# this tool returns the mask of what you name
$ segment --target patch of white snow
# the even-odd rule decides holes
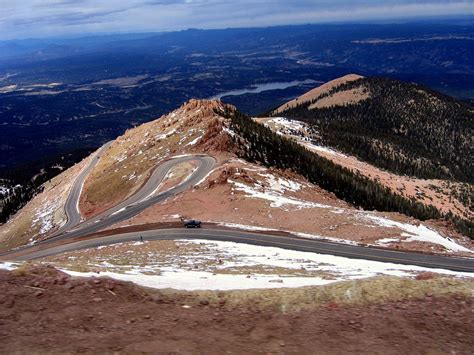
[[[285,197],[272,192],[272,191],[261,192],[254,189],[249,186],[239,182],[229,180],[229,182],[233,183],[238,191],[244,192],[251,198],[256,198],[271,201],[271,206],[276,208],[281,207],[285,205],[290,205],[294,206],[299,209],[306,208],[320,208],[337,209],[335,207],[318,203],[308,201]]]
[[[407,232],[400,235],[408,238],[404,242],[418,241],[431,243],[440,245],[450,251],[457,252],[466,252],[473,253],[474,251],[458,244],[454,241],[448,238],[443,237],[437,232],[421,224],[419,225],[414,225],[406,223],[397,222],[386,218],[370,215],[364,215],[364,218],[375,223],[380,226],[391,228],[397,228]]]

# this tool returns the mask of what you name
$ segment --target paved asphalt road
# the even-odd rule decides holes
[[[79,201],[80,197],[84,184],[85,180],[94,167],[96,166],[101,156],[101,153],[111,145],[112,141],[105,144],[95,152],[90,163],[84,168],[76,178],[71,189],[71,191],[67,199],[65,206],[65,210],[67,221],[54,235],[58,235],[70,229],[80,223],[82,219],[79,209]]]
[[[193,155],[191,156],[184,156],[171,159],[157,166],[144,186],[133,195],[121,203],[99,215],[92,218],[78,225],[74,228],[54,237],[63,239],[87,235],[105,228],[124,220],[131,218],[147,208],[166,199],[190,188],[199,182],[212,170],[215,165],[215,159],[209,156]],[[196,161],[200,164],[195,172],[185,181],[164,192],[157,194],[153,194],[172,167],[188,161]],[[66,206],[66,210],[75,208],[73,206]]]
[[[467,272],[474,272],[474,263],[472,259],[447,257],[435,255],[405,252],[393,250],[369,248],[317,240],[300,238],[291,236],[283,236],[228,229],[187,229],[164,229],[125,233],[103,237],[93,238],[56,246],[52,246],[45,249],[33,251],[27,254],[17,255],[14,260],[23,261],[58,254],[69,251],[100,246],[129,241],[139,241],[141,236],[145,240],[195,239],[226,241],[244,243],[255,245],[277,247],[285,249],[334,255],[357,259],[371,260],[399,264],[415,265],[424,267],[446,269]]]
[[[120,204],[98,216],[79,224],[73,229],[31,246],[22,247],[7,253],[0,254],[0,259],[13,261],[28,260],[75,250],[127,241],[139,240],[141,236],[146,240],[189,239],[202,239],[238,242],[256,245],[277,247],[294,250],[322,253],[352,258],[444,269],[467,272],[474,272],[474,259],[458,258],[444,256],[340,244],[326,241],[300,238],[292,236],[283,236],[228,229],[183,229],[165,229],[126,233],[103,237],[89,238],[81,238],[136,215],[153,204],[161,202],[195,185],[200,181],[213,169],[215,162],[213,158],[203,155],[177,157],[169,160],[156,167],[146,184],[136,193]],[[196,161],[200,164],[197,169],[187,180],[164,192],[157,194],[153,194],[170,169],[175,165],[187,161]],[[68,199],[66,210],[77,211],[76,207],[78,197]],[[83,184],[87,172],[80,178],[76,179],[74,191],[80,191],[79,185]],[[77,216],[75,216],[73,221],[77,221]]]

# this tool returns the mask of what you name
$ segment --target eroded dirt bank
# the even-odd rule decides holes
[[[452,279],[432,279],[433,275],[420,276],[418,280],[403,280],[395,278],[376,279],[361,281],[357,284],[287,290],[223,292],[185,292],[145,290],[132,284],[104,279],[74,279],[50,267],[35,267],[0,272],[0,352],[109,352],[114,351],[176,353],[251,353],[262,352],[315,353],[367,352],[380,353],[470,353],[474,346],[472,331],[474,324],[472,282]],[[368,290],[393,289],[402,291],[383,295],[377,302],[363,294]],[[347,297],[348,290],[355,292],[353,297]],[[380,287],[380,282],[386,283],[387,287]]]

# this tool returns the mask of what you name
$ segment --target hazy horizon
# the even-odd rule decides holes
[[[10,40],[56,38],[73,38],[94,36],[170,32],[191,29],[215,29],[267,27],[289,25],[359,23],[393,23],[429,20],[433,18],[445,19],[455,17],[471,18],[474,4],[468,1],[408,0],[397,1],[393,0],[382,1],[367,0],[359,1],[337,0],[329,2],[324,0],[295,0],[290,3],[280,0],[264,0],[258,1],[242,0],[238,1],[216,0],[128,0],[126,5],[119,1],[114,0],[99,4],[90,0],[28,0],[20,2],[9,0],[0,0],[0,6],[4,10],[0,16],[0,40]]]

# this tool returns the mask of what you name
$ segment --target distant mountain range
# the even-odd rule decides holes
[[[256,115],[302,94],[313,86],[353,72],[366,76],[384,76],[422,84],[461,99],[473,99],[474,65],[473,26],[423,23],[387,25],[316,25],[220,30],[191,30],[159,34],[153,33],[72,38],[11,41],[0,41],[0,178],[15,167],[36,167],[40,161],[56,159],[84,148],[95,148],[134,126],[151,120],[175,108],[190,98],[207,98],[224,95],[223,101],[234,105],[247,114]],[[263,85],[269,90],[250,90]]]

